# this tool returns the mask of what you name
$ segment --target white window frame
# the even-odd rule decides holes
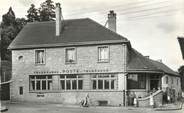
[[[117,85],[116,87],[117,78],[116,74],[100,74],[96,74],[96,77],[95,78],[91,77],[91,89],[94,90],[112,90],[116,90]],[[98,85],[98,81],[101,80],[102,80],[102,89],[99,89]],[[105,81],[109,81],[109,88],[107,89],[105,87]],[[96,89],[93,88],[93,81],[96,81]],[[115,88],[112,89],[111,86],[111,82],[114,81],[114,85],[112,86]],[[104,75],[109,77],[100,77],[98,76],[103,76]],[[111,77],[111,75],[115,76],[113,77]],[[94,76],[93,74],[92,76]]]
[[[97,47],[98,57],[98,62],[101,63],[108,63],[110,60],[110,49],[109,45],[102,45],[104,46],[99,46]],[[108,58],[106,59],[101,59],[100,56],[101,55],[100,52],[100,48],[107,48],[108,52]]]
[[[29,78],[29,83],[30,87],[29,90],[32,91],[48,91],[52,90],[52,84],[50,86],[50,89],[48,89],[49,84],[48,84],[50,80],[51,82],[52,83],[53,83],[52,78],[49,78],[47,77],[52,75],[30,75]],[[42,86],[42,81],[46,81],[46,89],[43,89]],[[42,79],[35,78],[38,76],[46,76],[46,78]],[[38,80],[40,83],[40,88],[41,89],[37,90],[37,84]],[[31,85],[33,84],[30,82],[34,82],[34,90]],[[31,76],[35,77],[32,79]]]
[[[72,64],[77,63],[77,51],[76,47],[72,47],[68,48],[65,48],[65,63],[68,64]],[[68,59],[67,50],[71,50],[69,49],[74,49],[74,56],[75,54],[74,58],[75,57],[73,62],[69,62]]]
[[[34,53],[35,51],[35,64],[38,65],[42,65],[46,64],[46,50],[45,49],[35,49]],[[37,51],[42,51],[43,50],[44,52],[44,54],[43,63],[38,63],[37,60],[38,60],[37,55]]]
[[[67,75],[60,75],[60,90],[68,91],[75,90],[82,90],[85,88],[83,86],[84,82],[84,78],[83,77],[81,78],[78,77],[82,75],[76,75],[75,74],[76,78],[67,78]],[[81,81],[82,79],[82,89],[79,89],[79,81]],[[73,82],[71,81],[76,81],[76,89],[73,89]],[[70,85],[70,87],[68,90],[67,86],[67,82],[65,81],[69,81]],[[64,81],[64,89],[62,89],[61,82],[62,81]],[[61,76],[64,76],[64,78],[61,78]]]

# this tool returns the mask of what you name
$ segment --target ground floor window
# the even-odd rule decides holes
[[[83,79],[82,75],[60,75],[60,89],[63,90],[82,90],[83,88]]]
[[[146,75],[144,74],[129,74],[127,78],[127,85],[128,89],[145,89],[146,87]]]
[[[52,90],[52,76],[48,75],[30,75],[30,91],[45,90]]]
[[[23,87],[21,85],[19,88],[19,95],[23,95]]]
[[[114,74],[96,74],[91,76],[93,77],[91,78],[92,82],[92,89],[95,90],[114,90],[115,89],[115,85],[116,77]]]

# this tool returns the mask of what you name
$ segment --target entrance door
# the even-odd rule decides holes
[[[152,89],[158,90],[159,84],[159,80],[150,80],[150,90],[154,90]]]
[[[154,90],[152,89],[158,90],[159,86],[160,88],[160,83],[161,79],[159,75],[151,75],[150,78],[150,90]]]

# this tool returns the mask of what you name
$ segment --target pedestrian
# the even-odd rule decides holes
[[[170,95],[167,95],[167,100],[169,104],[171,102],[171,98]]]
[[[138,107],[137,104],[138,106],[137,99],[135,96],[133,103],[134,101],[134,106],[137,107]]]
[[[153,109],[154,107],[154,101],[152,93],[150,96],[150,105]]]

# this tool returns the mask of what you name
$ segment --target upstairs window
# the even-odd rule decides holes
[[[35,64],[45,64],[45,50],[35,50]]]
[[[98,61],[101,62],[108,62],[109,60],[109,50],[108,46],[101,46],[103,47],[98,47]]]
[[[168,84],[168,80],[169,82],[168,77],[168,76],[166,76],[166,84]]]
[[[171,81],[171,83],[174,84],[174,80],[172,76]]]
[[[76,63],[76,49],[74,48],[67,48],[66,51],[66,63]]]

